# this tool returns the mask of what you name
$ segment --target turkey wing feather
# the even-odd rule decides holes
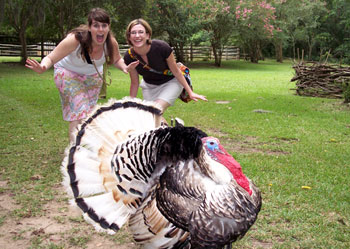
[[[254,223],[257,217],[257,206],[261,205],[254,202],[250,195],[233,180],[230,184],[225,186],[221,186],[207,193],[205,200],[193,214],[191,218],[189,230],[191,234],[191,245],[195,248],[221,248],[243,237],[248,230]]]

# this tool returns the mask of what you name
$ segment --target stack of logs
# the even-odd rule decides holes
[[[324,64],[316,63],[307,63],[301,62],[297,64],[294,64],[295,75],[290,81],[296,81],[296,89],[294,89],[298,95],[309,96],[321,97],[334,98],[344,98],[343,93],[344,85],[350,84],[350,67],[338,67]]]

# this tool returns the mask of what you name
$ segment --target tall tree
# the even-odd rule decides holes
[[[293,52],[293,57],[296,58],[296,54],[295,53],[297,44],[301,45],[303,50],[307,50],[308,59],[311,59],[313,50],[317,42],[317,36],[320,31],[319,29],[321,24],[322,18],[326,13],[325,2],[322,0],[296,0],[292,1],[286,1],[283,5],[284,12],[287,17],[284,22],[283,26],[283,30],[287,32],[289,38],[292,46]]]
[[[332,55],[345,61],[344,62],[350,64],[350,0],[326,0],[326,7],[328,11],[324,18],[320,29],[321,31],[317,37],[318,43],[319,41],[321,51],[331,51]]]
[[[21,46],[21,64],[24,65],[27,58],[27,46],[26,33],[27,27],[31,19],[39,8],[39,5],[41,8],[40,0],[10,0],[5,2],[4,6],[5,14],[6,19],[7,18],[8,22],[14,29],[19,39]]]
[[[89,11],[92,7],[98,7],[97,1],[89,0],[83,0],[79,1],[73,0],[48,0],[49,6],[47,10],[51,18],[51,24],[49,25],[54,25],[57,29],[57,31],[55,39],[59,40],[59,41],[63,39],[67,34],[70,30],[81,24],[86,24],[87,20],[87,15]]]
[[[148,5],[146,0],[133,0],[131,5],[129,0],[121,0],[117,1],[113,0],[109,0],[104,2],[104,7],[108,12],[111,16],[112,20],[112,29],[118,41],[119,42],[126,43],[125,35],[125,31],[127,26],[129,22],[135,19],[140,18],[146,19],[145,14]]]
[[[307,47],[308,49],[308,59],[311,60],[312,58],[312,54],[314,47],[317,42],[317,34],[318,34],[320,30],[319,29],[321,25],[321,21],[322,17],[326,14],[327,11],[325,7],[326,3],[322,0],[305,0],[302,5],[303,9],[305,12],[304,18],[300,21],[302,21],[302,25],[301,25],[304,29]]]
[[[154,30],[155,35],[161,36],[165,33],[170,46],[174,47],[175,52],[177,60],[182,62],[186,61],[184,51],[184,47],[187,42],[196,30],[199,24],[193,14],[193,0],[150,0],[151,9],[149,14],[151,15],[149,20]]]
[[[283,50],[284,44],[288,44],[288,37],[285,23],[290,21],[289,20],[289,16],[287,13],[289,7],[291,7],[287,5],[287,0],[274,0],[273,4],[276,9],[275,14],[275,18],[273,22],[275,27],[275,28],[273,32],[272,42],[275,48],[275,55],[276,61],[282,63],[283,61]]]
[[[221,1],[213,0],[204,0],[196,2],[200,6],[199,17],[200,21],[201,20],[203,28],[208,32],[210,41],[212,48],[214,56],[216,66],[220,67],[221,65],[222,54],[224,47],[228,42],[234,28],[234,13],[232,10],[234,1],[229,1],[219,0]]]
[[[264,0],[257,1],[253,0],[241,0],[239,4],[237,5],[235,13],[236,17],[236,22],[238,33],[238,40],[243,48],[249,55],[251,62],[257,63],[262,56],[262,48],[273,36],[276,28],[273,24],[273,20],[275,20],[275,8]]]
[[[5,0],[0,0],[0,25],[3,21],[4,16],[5,4]]]

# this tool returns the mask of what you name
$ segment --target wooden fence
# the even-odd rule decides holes
[[[185,47],[184,49],[185,57],[187,61],[200,60],[210,60],[214,58],[214,55],[211,47],[207,46],[193,46],[191,47]],[[240,58],[240,50],[238,47],[232,46],[228,46],[224,48],[222,55],[222,59],[225,60],[234,60],[232,59],[239,60]]]
[[[43,57],[47,55],[55,48],[56,44],[51,42],[46,42],[42,45],[41,43],[35,44],[27,45],[27,55],[30,57]],[[18,44],[12,44],[0,43],[0,56],[21,56],[21,52],[22,46]]]
[[[185,47],[184,49],[185,57],[186,61],[203,60],[210,60],[214,58],[213,52],[210,46],[193,46],[191,47]],[[27,55],[30,57],[43,57],[47,55],[55,48],[56,44],[52,42],[46,42],[42,44],[40,43],[27,45]],[[0,43],[0,56],[21,56],[21,45],[16,44]],[[240,60],[240,51],[238,47],[232,46],[228,46],[224,48],[222,56],[222,60]],[[122,56],[127,50],[129,46],[128,45],[120,44],[120,52]]]

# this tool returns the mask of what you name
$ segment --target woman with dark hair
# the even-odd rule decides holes
[[[193,92],[176,63],[172,48],[164,41],[158,40],[151,40],[152,30],[149,24],[144,19],[137,19],[130,22],[126,30],[126,38],[131,48],[124,56],[124,60],[127,65],[138,61],[140,63],[135,67],[131,69],[129,74],[131,79],[130,94],[131,97],[136,97],[139,85],[139,75],[143,76],[140,87],[142,88],[143,98],[146,100],[157,102],[162,108],[163,112],[170,106],[172,106],[184,88],[188,92],[189,98],[195,101],[202,100],[207,101],[206,97]],[[165,73],[170,71],[172,73]]]
[[[88,15],[88,24],[80,26],[70,31],[66,38],[61,41],[54,50],[39,63],[36,60],[28,59],[25,66],[40,74],[44,72],[54,65],[54,79],[57,87],[60,93],[63,115],[63,119],[69,122],[69,138],[72,143],[75,131],[81,122],[96,105],[103,81],[101,76],[103,73],[103,64],[107,61],[108,65],[113,65],[126,73],[137,65],[137,62],[127,66],[124,62],[120,55],[118,44],[110,29],[110,18],[108,14],[105,10],[98,8],[93,8]]]

